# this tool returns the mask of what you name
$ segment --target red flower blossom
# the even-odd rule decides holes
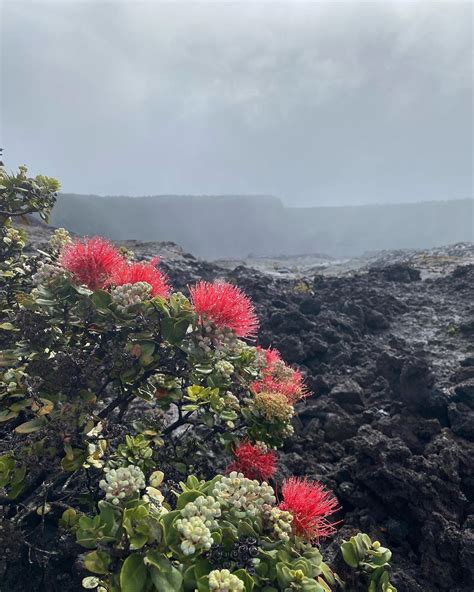
[[[310,541],[334,534],[336,523],[330,523],[327,518],[338,510],[338,502],[331,492],[327,490],[319,483],[311,482],[306,479],[291,477],[283,482],[282,493],[283,500],[279,505],[279,509],[290,512],[293,516],[292,524],[296,534]]]
[[[92,290],[96,290],[105,286],[111,273],[115,268],[123,263],[123,258],[118,251],[111,243],[104,239],[99,237],[94,237],[90,239],[85,239],[66,245],[60,254],[59,261],[60,265],[70,272],[71,272],[75,280],[85,285]]]
[[[190,288],[191,298],[196,312],[199,316],[201,322],[209,321],[219,328],[226,328],[232,330],[238,337],[254,337],[258,327],[258,320],[252,302],[239,288],[228,283],[212,283],[201,281]]]
[[[256,479],[260,481],[266,481],[274,475],[276,468],[276,455],[273,451],[269,451],[264,447],[260,445],[254,445],[247,441],[243,441],[233,451],[235,459],[227,468],[227,472],[237,471],[244,474],[247,479]]]
[[[298,371],[293,371],[294,373],[293,378],[286,380],[277,380],[270,376],[264,376],[262,380],[253,382],[251,388],[254,393],[261,392],[271,392],[280,394],[286,398],[290,404],[294,404],[299,400],[308,394],[305,390],[301,373]]]
[[[109,282],[112,285],[118,286],[126,284],[132,284],[140,282],[146,282],[152,287],[152,296],[160,296],[166,299],[169,295],[169,287],[168,280],[165,274],[160,271],[156,266],[159,262],[159,258],[154,258],[148,262],[139,262],[131,263],[124,261],[121,266],[116,267],[110,277]]]
[[[261,348],[259,349],[265,353],[266,366],[262,370],[262,379],[252,383],[251,390],[255,393],[264,391],[282,394],[292,405],[309,394],[305,388],[303,376],[300,371],[292,369],[282,359],[278,351],[270,349],[265,350]]]
[[[282,361],[281,355],[279,351],[275,349],[270,348],[266,349],[261,347],[262,346],[257,346],[256,349],[260,354],[263,353],[265,357],[265,371],[271,368],[275,362]]]

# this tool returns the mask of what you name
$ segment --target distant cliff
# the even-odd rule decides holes
[[[173,241],[198,256],[210,259],[282,254],[325,253],[336,256],[352,256],[371,250],[409,248],[427,248],[455,242],[474,240],[474,201],[470,199],[386,205],[299,208],[285,207],[279,199],[269,196],[191,196],[105,197],[90,195],[61,194],[53,212],[52,224],[65,227],[78,233],[90,235],[99,234],[118,240],[131,239]]]

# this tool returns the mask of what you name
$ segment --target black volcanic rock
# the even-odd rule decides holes
[[[380,312],[366,307],[365,312],[365,321],[367,326],[371,329],[385,329],[389,327],[389,322],[387,318]]]
[[[405,263],[394,263],[394,264],[381,267],[372,267],[368,272],[373,275],[378,275],[389,282],[401,282],[405,283],[410,282],[415,282],[422,278],[418,270]]]
[[[459,328],[461,332],[465,334],[470,336],[474,335],[474,318],[462,323]]]
[[[452,431],[457,435],[474,441],[474,411],[466,405],[462,403],[456,404],[453,403],[448,406],[448,415]]]
[[[382,267],[374,267],[369,270],[369,273],[373,275],[378,275],[388,281],[407,283],[420,280],[421,276],[420,271],[404,263],[394,263],[396,264],[386,265]]]
[[[197,279],[226,279],[239,285],[255,302],[261,323],[259,344],[278,348],[287,361],[303,370],[312,395],[297,405],[294,435],[279,454],[282,475],[307,475],[332,487],[341,502],[343,523],[336,541],[322,542],[324,551],[342,568],[335,544],[362,529],[393,549],[393,581],[400,592],[472,592],[474,588],[474,403],[474,389],[471,371],[474,365],[470,320],[474,311],[474,265],[463,259],[470,249],[462,245],[426,253],[418,260],[414,254],[408,268],[392,266],[402,256],[396,253],[383,253],[386,271],[369,272],[364,270],[343,275],[321,275],[305,278],[310,292],[301,294],[299,280],[283,279],[242,266],[230,271],[216,265],[186,257],[177,247],[133,241],[126,244],[144,258],[158,253],[174,287],[182,289]],[[421,279],[411,272],[411,268],[421,270]]]
[[[343,380],[334,386],[329,395],[338,403],[342,406],[345,404],[351,404],[362,405],[362,389],[359,384],[350,378],[343,379]]]
[[[299,304],[299,310],[305,315],[310,315],[314,316],[318,315],[321,309],[321,302],[314,297],[304,297]]]
[[[299,319],[294,313],[296,302],[301,313],[301,302],[293,297],[294,284],[288,280],[275,281],[267,286],[267,304],[258,308],[266,343],[282,349],[282,354],[308,372],[308,385],[315,394],[299,407],[295,440],[289,441],[282,458],[288,469],[307,473],[334,487],[344,509],[344,524],[366,530],[393,548],[394,581],[402,591],[430,590],[472,592],[471,567],[459,569],[460,564],[468,566],[472,551],[472,533],[462,525],[466,514],[474,508],[467,500],[474,499],[472,392],[470,372],[473,362],[466,333],[447,331],[454,318],[465,318],[474,297],[474,284],[460,281],[459,272],[422,280],[410,273],[411,280],[394,278],[392,270],[386,273],[363,273],[342,277],[317,276],[312,285],[321,307],[316,316],[307,315],[314,327],[301,323],[298,331],[288,335],[283,318]],[[242,287],[252,293],[241,274]]]

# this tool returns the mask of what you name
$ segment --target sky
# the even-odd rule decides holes
[[[396,1],[360,2],[197,2],[43,1],[0,0],[1,71],[0,142],[8,169],[25,162],[32,172],[57,176],[65,192],[117,195],[192,194],[271,194],[294,206],[411,202],[472,197],[473,120],[472,101],[473,30],[471,2]]]

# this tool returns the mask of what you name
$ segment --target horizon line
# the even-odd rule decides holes
[[[88,193],[63,192],[59,191],[58,196],[71,196],[88,198],[95,197],[102,199],[130,199],[135,200],[155,198],[155,199],[166,198],[190,199],[201,200],[209,199],[222,200],[239,198],[244,199],[248,199],[263,198],[278,201],[284,208],[295,209],[330,208],[353,208],[374,207],[397,206],[410,206],[434,203],[444,203],[464,201],[474,201],[474,196],[468,197],[458,197],[439,199],[423,199],[416,201],[387,202],[387,203],[380,202],[349,204],[345,204],[331,205],[327,204],[303,205],[294,205],[290,204],[280,197],[275,195],[262,193],[258,194],[183,194],[159,194],[135,195],[108,195]]]

